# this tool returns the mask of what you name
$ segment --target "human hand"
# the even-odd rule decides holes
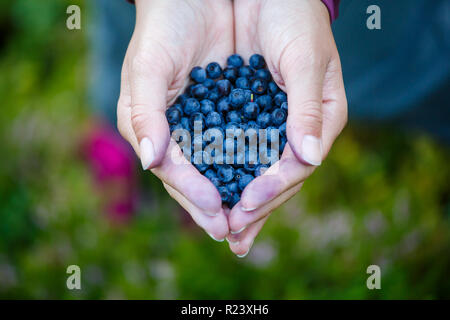
[[[228,56],[234,52],[232,2],[227,0],[176,0],[172,1],[158,0],[136,0],[136,26],[124,60],[121,79],[121,92],[117,108],[119,132],[131,144],[141,160],[144,170],[150,169],[163,183],[169,194],[189,212],[197,224],[215,239],[222,240],[228,233],[228,223],[222,207],[220,195],[211,182],[197,171],[183,156],[177,144],[170,138],[168,125],[165,115],[166,109],[184,89],[190,70],[197,65],[205,67],[208,62],[217,61],[223,64]]]
[[[236,50],[246,58],[255,52],[263,55],[275,81],[288,95],[288,106],[287,133],[289,144],[287,144],[279,162],[264,174],[251,182],[243,192],[240,202],[229,213],[229,226],[232,233],[241,232],[237,234],[231,234],[227,237],[232,251],[240,257],[247,254],[256,236],[264,224],[271,212],[299,191],[303,182],[323,160],[347,121],[347,105],[339,57],[330,26],[330,18],[326,6],[319,0],[285,0],[281,2],[274,0],[235,0],[234,7],[236,38]]]

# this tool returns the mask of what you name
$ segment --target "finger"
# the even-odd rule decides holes
[[[156,63],[151,63],[152,55],[143,53],[138,53],[129,63],[129,68],[128,72],[129,78],[131,98],[131,123],[135,133],[139,146],[139,153],[143,169],[153,168],[159,164],[163,158],[170,139],[169,129],[165,114],[167,103],[168,79],[168,73]]]
[[[139,145],[134,131],[131,122],[131,91],[128,76],[127,58],[125,58],[124,64],[122,68],[121,74],[120,95],[118,100],[117,111],[117,124],[118,130],[124,139],[128,141],[131,145],[137,154],[139,155]]]
[[[310,56],[304,57],[299,57],[299,50],[297,45],[294,43],[288,47],[283,56],[280,66],[282,75],[285,82],[288,96],[288,104],[287,133],[288,141],[292,149],[299,160],[311,165],[317,166],[321,164],[323,157],[322,128],[323,117],[322,114],[322,95],[324,78],[328,60],[314,57],[315,53]]]
[[[201,210],[184,197],[183,195],[166,183],[162,183],[172,198],[174,198],[191,216],[197,225],[204,229],[215,241],[222,242],[229,231],[228,226],[227,217],[223,211],[215,217],[209,217]]]
[[[267,220],[269,216],[268,214],[266,217],[248,227],[242,234],[241,239],[238,241],[233,242],[227,239],[230,248],[233,253],[237,255],[237,257],[242,258],[247,256],[253,244],[256,237],[264,225]]]
[[[243,232],[242,229],[246,230],[247,226],[248,226],[265,217],[272,211],[281,205],[292,197],[300,190],[303,183],[299,183],[282,193],[277,197],[260,208],[250,212],[242,210],[242,208],[240,205],[236,205],[231,211],[228,217],[228,221],[231,234],[230,234],[228,239],[232,241],[238,241],[240,235],[231,233],[239,231]]]
[[[348,113],[347,110],[347,102],[344,85],[341,65],[338,53],[336,49],[332,59],[328,65],[324,80],[323,99],[323,128],[322,133],[323,137],[324,157],[327,155],[336,138],[341,133],[347,122]]]
[[[246,212],[250,212],[260,208],[279,196],[281,194],[303,181],[313,172],[315,167],[309,166],[302,163],[295,157],[290,146],[287,144],[280,160],[272,166],[262,175],[254,179],[243,191],[240,202],[239,209]]]
[[[222,212],[222,206],[220,194],[214,185],[204,176],[186,159],[177,143],[172,138],[160,165],[151,170],[158,178],[175,189],[194,205],[210,216],[216,216]]]

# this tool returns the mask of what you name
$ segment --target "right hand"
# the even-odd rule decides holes
[[[171,1],[161,0],[136,0],[136,26],[124,60],[121,79],[121,90],[117,111],[119,132],[130,143],[141,160],[144,170],[150,169],[162,182],[169,194],[189,212],[196,223],[215,239],[223,240],[229,232],[227,218],[222,207],[220,195],[212,183],[195,169],[183,156],[177,144],[170,138],[169,129],[165,114],[167,108],[184,89],[191,69],[196,65],[204,67],[212,60],[224,65],[227,57],[234,52],[232,1],[226,0],[175,0]]]

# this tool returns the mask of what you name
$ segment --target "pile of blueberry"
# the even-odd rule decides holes
[[[269,132],[274,131],[278,136],[277,156],[281,155],[287,140],[286,135],[286,123],[288,108],[286,95],[273,80],[262,56],[257,54],[252,55],[249,60],[249,65],[245,65],[241,56],[234,54],[227,59],[227,66],[224,70],[216,61],[208,64],[206,68],[194,67],[189,75],[192,81],[186,90],[166,112],[166,116],[172,133],[179,129],[185,129],[191,136],[191,161],[197,169],[213,183],[217,188],[224,204],[231,208],[240,200],[240,196],[244,188],[256,177],[263,173],[272,163],[262,162],[258,153],[256,161],[250,161],[249,148],[246,140],[245,149],[239,150],[236,146],[233,160],[226,159],[220,164],[206,160],[206,152],[194,148],[194,142],[199,138],[202,148],[207,146],[203,134],[194,134],[194,124],[199,124],[203,130],[214,128],[220,130],[223,134],[224,142],[223,146],[224,160],[228,156],[224,147],[230,143],[237,145],[233,137],[229,138],[228,131],[255,129],[259,140],[262,129],[266,129],[265,138],[269,144],[274,136]],[[269,154],[274,151],[269,149]]]

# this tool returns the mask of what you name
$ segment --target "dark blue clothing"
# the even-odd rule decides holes
[[[341,58],[345,84],[349,105],[349,118],[364,121],[393,121],[425,129],[450,141],[450,110],[449,106],[450,54],[450,1],[444,0],[352,0],[341,0],[340,17],[333,23],[333,30]],[[92,91],[94,106],[114,123],[116,106],[120,85],[120,75],[123,59],[134,25],[134,6],[123,0],[96,0],[92,22],[95,26],[91,39],[93,48],[92,69],[94,73]],[[367,6],[376,4],[381,8],[381,30],[369,30],[366,26],[366,21],[369,16],[366,12]]]

